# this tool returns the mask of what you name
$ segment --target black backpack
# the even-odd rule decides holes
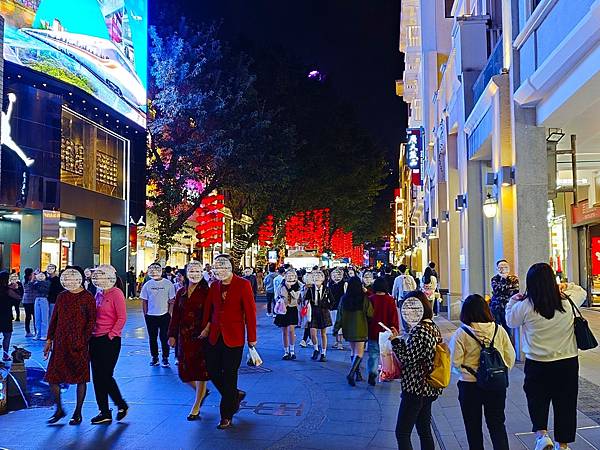
[[[463,368],[476,377],[478,386],[484,390],[498,390],[505,389],[509,386],[508,369],[499,351],[494,346],[494,341],[498,328],[498,324],[495,325],[494,335],[488,347],[482,343],[473,333],[470,329],[463,325],[461,328],[470,336],[478,342],[481,347],[479,365],[477,371],[469,367],[462,365]]]

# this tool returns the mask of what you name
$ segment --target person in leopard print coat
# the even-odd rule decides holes
[[[411,440],[412,429],[416,426],[422,450],[434,450],[434,441],[431,429],[431,406],[443,390],[432,387],[428,382],[428,377],[432,370],[436,344],[441,340],[441,332],[433,320],[433,311],[431,303],[422,291],[414,291],[407,294],[406,298],[414,297],[422,303],[424,312],[421,322],[412,328],[406,337],[401,338],[397,330],[393,329],[392,342],[392,347],[402,366],[402,373],[401,377],[402,391],[397,423],[395,431],[399,450],[407,450],[412,449]]]

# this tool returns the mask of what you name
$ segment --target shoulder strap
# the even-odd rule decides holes
[[[498,325],[495,321],[494,325],[495,327],[493,336],[491,341],[490,344],[491,347],[494,347],[494,342],[498,329]]]
[[[568,295],[563,294],[570,304],[572,308],[573,313],[575,317],[582,317],[582,315],[580,311]]]
[[[462,324],[461,329],[471,337],[483,348],[485,348],[485,346],[474,334],[469,328]]]

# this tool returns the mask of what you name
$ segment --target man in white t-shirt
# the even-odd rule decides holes
[[[158,353],[158,347],[157,338],[160,336],[162,351],[162,367],[170,367],[169,359],[168,329],[171,317],[170,311],[176,295],[175,287],[172,282],[165,278],[162,278],[162,267],[157,263],[148,266],[148,274],[150,278],[143,286],[140,296],[142,300],[142,305],[149,336],[149,342],[152,359],[149,365],[154,366],[159,366]]]

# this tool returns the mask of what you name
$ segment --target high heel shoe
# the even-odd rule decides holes
[[[200,414],[199,412],[195,414],[191,413],[187,416],[187,420],[189,421],[193,421],[200,420]]]
[[[76,415],[74,414],[70,420],[69,423],[69,425],[80,425],[82,422],[82,416],[80,415]]]
[[[66,416],[66,415],[65,411],[61,409],[62,410],[57,410],[47,421],[48,424],[54,424]]]

